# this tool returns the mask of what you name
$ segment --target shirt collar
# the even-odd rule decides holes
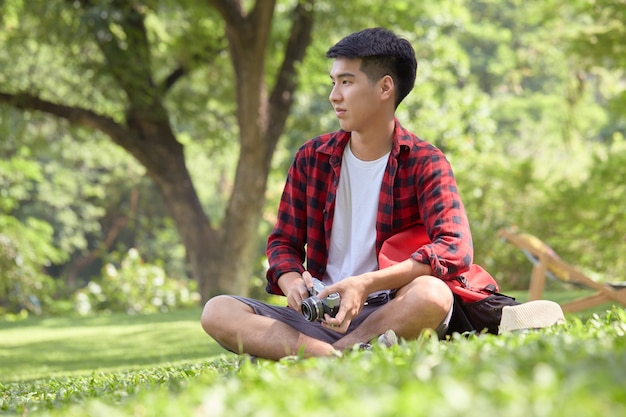
[[[392,155],[396,158],[402,153],[408,152],[412,147],[415,135],[410,132],[403,127],[396,118],[395,120],[395,127],[393,143],[392,148]]]
[[[318,148],[316,151],[341,158],[345,147],[349,141],[350,137],[350,133],[340,129],[339,131],[332,133],[329,140]],[[402,126],[396,117],[394,120],[395,123],[393,141],[391,155],[396,158],[403,152],[405,152],[411,149],[413,135]]]

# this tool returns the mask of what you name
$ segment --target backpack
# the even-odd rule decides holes
[[[500,293],[498,285],[494,278],[484,269],[480,265],[472,264],[469,270],[460,276],[444,281],[450,288],[454,296],[453,313],[447,334],[473,332],[480,333],[484,331],[497,335],[503,307],[520,304],[513,298]],[[407,259],[420,247],[432,243],[423,225],[417,225],[399,232],[384,241],[378,256],[379,268],[382,269]]]

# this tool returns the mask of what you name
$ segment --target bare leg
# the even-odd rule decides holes
[[[332,345],[340,351],[351,347],[355,344],[366,342],[390,329],[394,330],[399,337],[406,339],[416,339],[424,329],[429,328],[434,329],[438,327],[447,315],[453,302],[452,292],[444,282],[437,278],[429,276],[420,276],[399,290],[393,300],[376,310],[356,329]]]
[[[285,356],[298,354],[301,350],[305,356],[330,356],[335,350],[332,345],[302,334],[290,326],[279,321],[255,314],[251,307],[233,297],[225,296],[217,296],[207,302],[202,313],[201,322],[203,329],[213,338],[221,344],[231,350],[238,353],[245,353],[264,358],[277,360]]]

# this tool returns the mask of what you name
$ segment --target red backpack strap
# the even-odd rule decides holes
[[[449,286],[453,293],[458,295],[464,302],[475,302],[483,299],[488,296],[499,292],[499,288],[497,283],[491,275],[479,265],[472,264],[469,271],[454,279],[444,281]]]
[[[420,248],[425,245],[432,243],[424,226],[420,224],[409,228],[399,232],[384,241],[378,256],[379,268],[383,269],[392,265],[403,261],[407,259]]]

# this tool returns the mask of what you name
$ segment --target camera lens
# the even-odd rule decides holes
[[[310,297],[302,301],[301,307],[302,313],[304,317],[307,321],[315,321],[321,319],[324,311],[322,303],[317,297]]]

